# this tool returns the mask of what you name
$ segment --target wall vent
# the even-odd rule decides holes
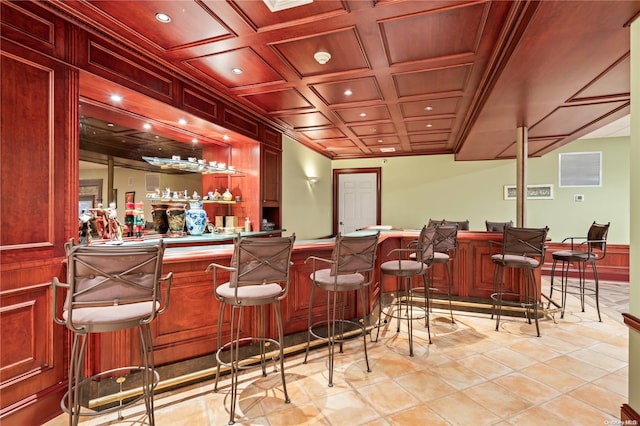
[[[598,187],[602,186],[602,181],[601,152],[581,152],[579,153],[563,153],[559,154],[559,187]]]

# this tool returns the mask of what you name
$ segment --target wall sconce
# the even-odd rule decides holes
[[[310,185],[313,185],[318,182],[318,178],[313,176],[309,176],[308,175],[307,180]]]

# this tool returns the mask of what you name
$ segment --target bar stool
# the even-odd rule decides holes
[[[554,278],[557,261],[561,262],[561,295],[562,299],[561,308],[561,318],[564,317],[567,293],[576,294],[580,295],[581,306],[582,312],[585,312],[585,293],[593,294],[595,298],[598,317],[599,322],[602,322],[599,303],[599,280],[596,263],[606,256],[607,236],[610,223],[604,224],[599,224],[594,221],[590,227],[586,237],[568,237],[562,240],[563,243],[567,241],[571,242],[571,249],[552,252],[553,263],[552,267],[549,298],[551,298],[554,290]],[[568,280],[569,270],[572,263],[577,266],[579,282],[577,286],[568,286]],[[586,287],[585,271],[587,263],[591,264],[594,277],[594,287],[590,289]]]
[[[53,319],[55,323],[66,326],[73,334],[73,345],[71,350],[67,392],[61,402],[61,408],[69,414],[69,425],[77,425],[80,416],[95,416],[117,411],[120,419],[120,410],[144,398],[149,425],[155,425],[153,393],[160,378],[154,367],[153,344],[150,327],[151,322],[168,308],[172,272],[161,278],[162,262],[165,246],[162,241],[153,245],[119,246],[96,245],[90,246],[75,245],[72,239],[65,246],[67,261],[67,283],[60,283],[57,277],[53,277]],[[137,327],[139,335],[141,365],[118,368],[99,373],[87,378],[83,378],[84,360],[88,338],[93,333],[113,332]],[[99,379],[111,379],[115,377],[120,389],[118,405],[95,412],[81,412],[81,405],[88,395],[86,386]],[[58,289],[66,289],[66,299],[62,308],[62,315],[58,316]],[[164,297],[160,288],[162,282],[166,282]],[[124,391],[134,397],[121,397]],[[123,387],[124,383],[131,383],[131,387]]]
[[[284,353],[283,330],[280,302],[288,294],[292,249],[295,239],[295,234],[289,237],[273,237],[269,238],[253,237],[235,237],[234,248],[230,266],[212,263],[206,268],[206,272],[213,271],[214,296],[220,303],[217,338],[218,349],[216,353],[217,366],[214,390],[217,391],[222,365],[229,367],[231,378],[231,400],[229,424],[234,424],[237,399],[238,375],[241,369],[251,368],[251,365],[241,365],[240,352],[240,345],[258,344],[259,358],[263,376],[266,376],[266,357],[265,348],[271,344],[278,346],[273,358],[274,364],[279,359],[285,403],[290,402],[286,386],[284,370]],[[259,325],[259,336],[241,337],[241,324],[243,307],[257,307],[258,318],[252,322]],[[266,327],[268,322],[265,316],[265,307],[268,303],[272,305],[275,313],[278,336],[277,340],[267,336]],[[228,343],[222,344],[225,306],[231,306],[230,339]],[[229,281],[219,284],[220,276],[225,276],[229,273]],[[246,346],[242,349],[249,352]]]
[[[337,343],[341,354],[343,350],[343,344],[347,339],[362,336],[364,343],[364,352],[367,372],[371,371],[368,359],[366,339],[368,310],[364,290],[373,282],[379,231],[372,234],[355,236],[346,236],[338,234],[331,259],[326,259],[314,256],[307,257],[305,263],[312,261],[312,272],[310,276],[313,286],[310,296],[308,314],[308,327],[306,351],[304,361],[306,365],[310,346],[311,336],[326,341],[329,353],[329,371],[328,386],[333,387],[333,376],[335,352],[335,347]],[[363,314],[363,321],[357,321],[345,318],[345,307],[348,303],[347,294],[353,290],[358,293]],[[326,310],[326,319],[312,324],[315,289],[325,290],[327,298]],[[323,268],[324,265],[330,265],[330,268]]]
[[[457,250],[457,243],[458,225],[455,221],[450,224],[438,224],[435,226],[434,243],[434,251],[432,261],[432,266],[430,269],[430,277],[428,281],[431,284],[427,290],[432,294],[434,293],[446,295],[450,311],[451,323],[455,323],[452,308],[452,285],[451,262],[455,257]],[[434,286],[434,269],[437,264],[445,265],[447,280],[447,288],[446,292],[442,289]],[[425,292],[425,288],[414,287],[413,292]],[[432,299],[425,294],[425,304]],[[409,258],[415,259],[417,254],[411,253]]]
[[[397,318],[397,332],[400,331],[401,319],[406,317],[407,321],[409,345],[409,355],[413,357],[413,309],[414,305],[413,296],[413,286],[412,281],[414,277],[422,276],[423,282],[423,288],[428,289],[427,272],[433,263],[434,249],[434,239],[437,228],[424,226],[414,247],[394,249],[387,254],[387,258],[395,256],[395,259],[386,261],[380,265],[380,270],[382,274],[379,307],[378,334],[383,315],[382,302],[384,275],[396,276],[396,300],[384,314],[386,318]],[[426,316],[425,320],[430,344],[431,340],[429,318],[429,292],[426,290],[424,311]],[[412,260],[411,254],[416,255]],[[407,314],[402,314],[404,309]]]
[[[538,337],[540,337],[540,332],[538,318],[538,308],[540,301],[534,270],[540,267],[544,260],[546,245],[545,245],[548,228],[526,228],[506,226],[503,233],[503,239],[501,245],[501,253],[491,255],[491,261],[495,264],[494,281],[494,290],[490,297],[493,301],[491,317],[496,316],[496,331],[498,331],[502,307],[507,306],[520,307],[526,309],[526,314],[529,324],[531,324],[531,316],[530,312],[532,308]],[[518,269],[524,271],[523,282],[523,294],[512,289],[505,289],[504,278],[506,268]]]
[[[486,230],[488,232],[501,232],[501,234],[504,230],[505,226],[513,226],[513,221],[503,222],[496,222],[485,220]]]
[[[447,295],[452,325],[455,321],[453,316],[451,294],[452,296],[452,282],[451,263],[455,257],[457,252],[457,247],[458,223],[437,226],[434,238],[433,266],[440,264],[445,266],[447,277]],[[434,287],[433,282],[433,276],[434,268],[432,267],[430,271],[431,275],[429,292],[434,293],[443,293],[442,289]]]

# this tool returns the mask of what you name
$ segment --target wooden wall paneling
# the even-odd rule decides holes
[[[3,37],[14,41],[17,43],[47,54],[53,57],[62,57],[64,53],[64,36],[62,20],[49,12],[42,10],[35,2],[13,2],[3,1],[0,5],[0,19],[2,23],[1,32]]]
[[[54,212],[54,162],[55,149],[54,130],[53,86],[54,70],[11,55],[3,54],[1,60],[1,66],[3,74],[2,84],[1,165],[1,179],[2,204],[0,208],[0,220],[2,224],[2,234],[0,238],[3,254],[2,263],[24,257],[26,249],[34,249],[42,252],[42,256],[50,256],[55,242],[55,225],[62,222],[58,212]],[[31,212],[38,212],[38,220],[26,220],[25,209]],[[44,95],[40,97],[30,96],[30,89]]]
[[[219,302],[214,298],[212,273],[205,273],[206,268],[214,259],[187,263],[176,263],[164,264],[163,275],[173,271],[173,281],[169,306],[168,310],[156,319],[154,327],[154,343],[156,363],[160,365],[188,359],[215,352],[217,348],[217,335]],[[229,339],[229,312],[226,313],[223,326],[223,339]],[[219,274],[220,283],[224,283],[228,278],[228,273]],[[214,261],[228,265],[230,258]]]
[[[279,207],[281,182],[280,180],[281,172],[281,151],[265,146],[263,148],[262,167],[261,169],[263,173],[262,180],[262,205],[266,207]]]
[[[175,91],[176,79],[168,72],[144,58],[134,54],[90,33],[79,31],[79,43],[81,47],[78,51],[78,66],[91,73],[170,104],[176,106]]]
[[[45,421],[51,416],[59,412],[59,402],[66,387],[61,384],[65,382],[67,367],[67,329],[52,322],[52,305],[51,278],[56,276],[64,280],[62,269],[62,262],[56,259],[47,261],[39,260],[9,264],[3,264],[0,268],[0,282],[2,286],[0,293],[0,326],[3,342],[0,357],[0,387],[2,391],[2,398],[0,406],[0,422],[11,424],[38,424]],[[29,406],[38,406],[33,410],[28,410]],[[64,299],[60,296],[59,303]]]
[[[71,33],[64,22],[47,14],[37,17],[30,12],[34,5],[3,2],[1,66],[2,70],[0,147],[1,191],[0,224],[2,231],[0,268],[1,272],[0,291],[3,342],[13,341],[2,346],[2,401],[0,409],[0,420],[9,424],[40,424],[59,412],[59,401],[65,389],[68,345],[66,328],[53,324],[51,280],[55,276],[65,280],[61,265],[64,258],[63,243],[77,232],[77,179],[73,177],[77,170],[77,118],[77,72],[58,60],[64,56],[73,57],[74,43],[66,38]],[[18,42],[37,49],[24,48]]]
[[[283,319],[285,334],[295,332],[307,330],[310,292],[314,290],[314,299],[312,313],[312,323],[326,321],[327,309],[327,291],[315,289],[310,278],[313,268],[312,262],[304,263],[305,259],[312,254],[319,257],[330,259],[333,247],[328,247],[318,250],[299,252],[293,254],[292,259],[295,265],[293,271],[293,285],[287,298],[285,303],[288,311],[285,318],[283,314]],[[356,296],[354,292],[349,292],[346,296],[344,304],[344,314],[345,318],[352,318],[356,316],[358,304]],[[323,268],[328,264],[317,263],[316,267]]]
[[[312,263],[303,263],[310,254],[306,251],[304,252],[294,252],[292,255],[292,261],[294,265],[291,271],[289,292],[282,306],[283,318],[283,326],[285,334],[305,330],[307,329],[310,293],[313,289],[313,285],[310,278],[312,271]],[[332,251],[332,247],[314,251],[314,255],[324,258],[330,258]],[[317,307],[319,303],[314,303],[315,320],[317,320],[320,312]],[[320,297],[325,296],[318,291],[316,296]]]
[[[280,132],[273,130],[268,127],[265,127],[264,130],[263,140],[262,138],[263,143],[279,150],[282,150],[282,135]]]
[[[231,146],[229,162],[238,170],[244,173],[238,176],[230,175],[230,187],[233,194],[241,197],[241,201],[236,203],[234,207],[234,214],[239,217],[239,222],[243,227],[246,216],[250,218],[252,231],[260,231],[260,202],[259,198],[261,173],[259,173],[260,163],[260,144],[257,140],[253,142],[245,142],[235,143]]]
[[[247,136],[256,140],[259,140],[261,127],[254,117],[250,117],[230,107],[226,106],[221,113],[222,119],[220,124],[229,129]]]
[[[190,87],[185,84],[181,84],[182,94],[181,100],[182,102],[182,108],[186,111],[191,112],[213,122],[220,122],[219,112],[220,108],[219,103],[210,96],[200,92],[198,89]]]

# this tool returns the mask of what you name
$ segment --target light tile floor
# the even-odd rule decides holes
[[[454,311],[456,323],[450,325],[448,311],[435,311],[431,318],[432,342],[429,346],[423,321],[416,321],[414,328],[414,357],[409,357],[405,323],[397,334],[395,324],[382,330],[379,341],[368,343],[371,372],[367,373],[362,351],[362,339],[356,339],[346,344],[343,354],[337,354],[333,387],[327,387],[327,350],[322,348],[312,351],[308,363],[303,364],[304,354],[287,357],[285,371],[291,404],[284,404],[280,376],[270,368],[268,376],[263,378],[256,368],[241,375],[236,421],[238,425],[372,425],[599,425],[613,424],[620,417],[620,405],[628,401],[628,331],[619,313],[628,301],[628,284],[603,284],[603,323],[598,322],[593,302],[589,299],[586,311],[581,313],[578,300],[570,295],[564,319],[544,318],[540,323],[542,337],[536,337],[534,325],[521,318],[502,317],[499,332],[488,315]],[[226,425],[229,419],[229,385],[225,376],[217,392],[213,392],[213,379],[173,391],[159,393],[155,400],[156,425],[171,426]],[[118,423],[113,415],[81,419],[81,425],[145,424],[144,406],[135,406],[125,413],[125,418]],[[45,426],[67,425],[67,415],[63,414],[48,422]]]

